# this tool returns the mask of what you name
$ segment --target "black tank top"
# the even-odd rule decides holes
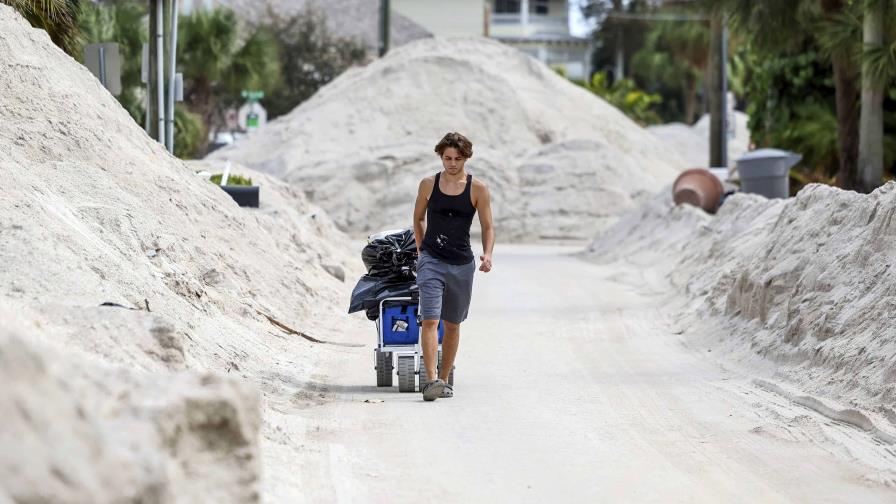
[[[433,256],[449,264],[458,265],[468,264],[475,259],[470,244],[470,230],[473,218],[476,212],[471,199],[472,175],[468,175],[466,187],[460,195],[453,196],[442,193],[439,188],[440,172],[435,177],[433,190],[428,202],[427,213],[427,225],[421,249]]]

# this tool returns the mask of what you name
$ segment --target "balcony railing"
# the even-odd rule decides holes
[[[568,19],[564,16],[554,16],[535,14],[530,13],[528,17],[528,24],[533,25],[538,25],[556,27],[564,27],[568,25]],[[497,25],[507,25],[522,24],[522,15],[518,13],[493,13],[491,16],[491,22]]]

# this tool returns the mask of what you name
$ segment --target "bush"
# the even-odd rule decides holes
[[[655,107],[663,102],[660,95],[648,93],[642,90],[638,89],[634,81],[630,79],[624,79],[614,82],[611,86],[607,86],[608,76],[604,71],[593,75],[591,83],[587,84],[580,81],[576,83],[599,96],[634,120],[642,125],[660,123],[661,119]]]
[[[206,129],[201,119],[198,115],[188,111],[180,105],[175,106],[175,118],[174,153],[178,158],[185,159],[194,159],[199,157],[201,147],[206,137]]]
[[[253,179],[234,174],[230,174],[227,181],[226,185],[231,186],[252,186],[252,180]],[[213,174],[209,180],[216,185],[220,185],[224,174],[218,173],[220,174]]]

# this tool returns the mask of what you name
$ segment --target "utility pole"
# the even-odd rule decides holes
[[[177,40],[178,18],[178,0],[169,0],[170,9],[169,62],[169,74],[168,99],[166,117],[167,115],[167,134],[166,145],[170,153],[174,154],[174,108],[176,92],[176,62]]]
[[[146,79],[147,100],[146,101],[146,119],[147,133],[151,137],[155,137],[157,124],[155,120],[155,114],[154,97],[157,92],[157,85],[154,81],[155,72],[158,65],[157,59],[157,54],[154,50],[154,40],[152,36],[156,30],[156,25],[160,22],[156,16],[156,4],[163,0],[149,0],[148,10],[149,24],[149,33],[148,50],[146,55],[148,60]]]
[[[380,39],[379,56],[382,57],[388,52],[390,43],[390,16],[391,12],[390,5],[390,0],[380,0]]]
[[[157,87],[156,94],[157,98],[158,124],[157,136],[160,143],[165,144],[165,114],[164,89],[164,0],[155,0],[156,4],[156,30],[154,39],[157,65],[156,66]]]
[[[726,66],[727,56],[727,20],[725,15],[721,10],[717,10],[712,15],[710,22],[711,31],[710,54],[709,96],[710,116],[710,167],[728,167],[727,150],[727,70]]]

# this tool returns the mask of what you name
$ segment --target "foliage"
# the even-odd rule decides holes
[[[830,176],[837,172],[837,125],[835,111],[833,82],[830,65],[825,57],[811,47],[792,55],[783,54],[775,55],[757,51],[749,44],[740,50],[746,62],[745,89],[749,100],[747,111],[750,118],[749,126],[752,140],[759,146],[771,146],[795,151],[803,155],[802,164],[811,170]]]
[[[595,50],[592,56],[592,66],[597,71],[606,73],[614,79],[617,50],[621,49],[625,61],[629,62],[634,55],[644,44],[644,38],[649,24],[642,20],[632,19],[621,16],[648,12],[651,8],[651,2],[647,0],[587,0],[582,3],[582,12],[585,17],[594,21],[598,26],[593,35]]]
[[[199,116],[186,110],[182,105],[177,104],[175,108],[175,114],[174,123],[175,127],[174,150],[175,156],[182,159],[193,159],[199,157],[201,153],[201,148],[206,136],[206,131],[205,126]]]
[[[245,89],[254,89],[269,93],[280,85],[279,49],[271,34],[262,28],[247,28],[243,34],[233,11],[224,7],[211,10],[199,10],[179,20],[178,39],[178,60],[185,79],[185,101],[191,111],[199,115],[210,130],[218,130],[223,124],[223,113],[225,109],[240,102],[240,92]]]
[[[72,57],[78,57],[81,52],[81,46],[78,33],[77,17],[81,0],[0,0],[0,4],[7,4],[19,12],[34,27],[44,29],[48,34],[53,42]]]
[[[287,113],[314,94],[317,90],[331,81],[349,67],[365,62],[366,52],[363,44],[357,40],[336,37],[328,31],[325,14],[309,4],[305,9],[289,17],[283,17],[270,10],[268,16],[270,20],[262,28],[270,33],[280,46],[280,64],[282,69],[283,85],[263,100],[270,118]]]
[[[141,80],[141,66],[142,46],[147,40],[147,30],[143,18],[146,14],[146,4],[125,0],[114,0],[98,4],[87,2],[82,4],[78,17],[78,22],[82,44],[113,42],[118,43],[122,64],[122,73],[121,78],[122,92],[117,98],[122,105],[138,123],[142,123],[142,118],[145,111],[145,94]]]
[[[662,98],[658,95],[648,93],[642,90],[638,89],[634,81],[630,79],[624,79],[616,81],[612,85],[608,85],[609,79],[607,73],[601,72],[593,75],[590,83],[576,82],[578,84],[599,96],[634,120],[643,125],[662,122],[656,111],[656,106],[662,102]]]
[[[252,179],[235,174],[231,174],[228,176],[227,185],[230,186],[252,186]],[[209,180],[216,185],[220,185],[224,174],[212,174]]]
[[[631,73],[638,83],[663,96],[663,106],[662,114],[665,120],[675,119],[690,123],[696,120],[698,109],[697,98],[698,90],[702,86],[709,59],[709,30],[706,22],[684,21],[654,23],[647,32],[644,45],[634,56],[631,65]]]

